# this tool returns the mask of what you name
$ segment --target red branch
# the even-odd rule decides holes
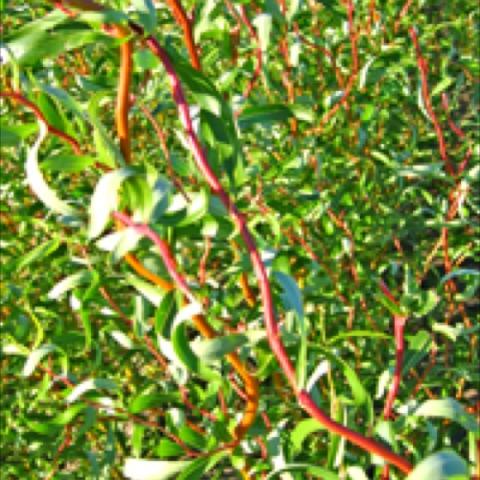
[[[246,26],[249,32],[252,39],[255,39],[257,46],[256,52],[257,64],[252,76],[243,94],[244,99],[248,98],[256,83],[257,82],[261,72],[263,63],[262,52],[259,41],[258,36],[252,24],[249,19],[244,5],[242,5],[240,10],[241,14],[241,18],[243,22]]]
[[[394,317],[394,328],[395,350],[395,368],[393,378],[386,400],[383,412],[384,419],[388,420],[393,418],[392,408],[400,387],[405,345],[404,338],[404,329],[407,318],[407,316],[395,314]],[[380,280],[379,285],[383,293],[389,300],[398,305],[398,302],[382,279]],[[382,480],[388,480],[389,476],[389,466],[385,465],[382,476]]]
[[[204,409],[200,408],[196,406],[189,400],[188,395],[189,391],[188,390],[185,386],[179,386],[180,393],[182,401],[186,407],[190,409],[191,410],[196,410],[202,415],[212,421],[217,421],[217,417],[215,415],[208,411]]]
[[[449,108],[448,95],[444,92],[443,92],[441,97],[442,101],[442,106],[446,114],[449,125],[452,131],[461,139],[465,138],[465,134],[462,129],[455,124],[451,118],[449,114]]]
[[[382,292],[392,303],[397,304],[399,303],[397,301],[383,280],[380,280],[379,282],[379,286],[382,291]]]
[[[352,71],[342,96],[340,100],[323,116],[320,122],[320,126],[313,129],[311,133],[318,133],[322,128],[335,114],[340,108],[343,105],[347,102],[357,77],[359,63],[358,58],[357,42],[358,38],[354,23],[354,6],[352,0],[347,0],[347,9],[348,23],[350,36],[352,55]]]
[[[187,202],[189,202],[190,198],[185,190],[181,181],[175,173],[172,162],[171,157],[167,145],[167,141],[165,133],[163,132],[155,118],[148,108],[140,104],[139,106],[142,111],[146,117],[150,122],[159,140],[161,148],[167,163],[166,164],[167,171],[175,186],[180,192]]]
[[[438,140],[440,156],[444,163],[448,174],[453,177],[455,176],[455,171],[448,157],[446,144],[443,132],[437,117],[432,106],[428,84],[428,65],[422,54],[416,31],[412,26],[409,30],[410,35],[416,51],[417,63],[421,78],[422,97],[425,105],[426,110],[433,124],[436,135]]]
[[[201,70],[201,65],[196,46],[194,40],[192,30],[192,21],[187,15],[184,9],[179,0],[167,0],[167,4],[168,3],[177,22],[181,27],[183,31],[185,41],[190,58],[192,66],[197,70]]]
[[[401,21],[406,14],[407,14],[410,7],[413,2],[413,0],[407,0],[402,8],[394,25],[394,30],[395,34],[398,31]]]
[[[194,297],[184,277],[178,272],[175,259],[168,244],[155,232],[148,225],[135,223],[127,214],[120,212],[114,212],[113,217],[121,222],[125,225],[134,229],[137,233],[150,239],[158,249],[169,274],[182,292],[190,301],[195,301]]]
[[[231,2],[227,0],[226,5],[229,11],[237,21],[239,26],[242,22],[247,27],[250,36],[257,45],[256,54],[257,60],[257,64],[253,74],[243,94],[244,99],[247,99],[254,87],[261,73],[263,57],[257,33],[249,18],[246,10],[243,4],[240,8],[240,15],[235,9]],[[237,111],[235,115],[240,114]]]
[[[298,23],[295,22],[293,26],[299,40],[310,48],[319,51],[328,58],[334,70],[336,78],[340,88],[344,88],[344,80],[343,76],[336,63],[335,57],[333,53],[329,50],[323,46],[310,41],[304,36],[302,34],[299,29]]]
[[[63,5],[61,1],[56,1],[58,2],[54,2],[55,7],[70,17],[74,17],[75,16],[74,12],[73,12]]]
[[[379,443],[347,428],[333,420],[318,407],[308,393],[298,387],[295,370],[289,358],[280,336],[279,325],[275,317],[273,300],[267,273],[253,238],[247,226],[246,218],[241,214],[233,203],[209,164],[204,151],[201,146],[193,128],[189,110],[181,84],[169,56],[154,37],[148,36],[145,43],[160,60],[165,68],[172,91],[173,99],[177,105],[179,117],[184,128],[197,166],[209,185],[213,193],[218,196],[226,208],[242,237],[247,249],[259,284],[269,344],[297,397],[300,404],[312,417],[316,419],[329,430],[342,436],[365,450],[380,456],[406,473],[410,472],[412,468],[410,463]],[[135,224],[127,215],[116,212],[115,218],[136,229],[138,233],[146,236],[152,240],[158,248],[169,273],[182,291],[193,300],[193,297],[185,281],[175,268],[175,263],[168,247],[155,232],[146,225]],[[142,32],[141,28],[137,25],[130,25],[138,33]]]
[[[401,380],[401,376],[403,364],[404,350],[405,343],[404,342],[404,329],[407,318],[406,316],[398,315],[394,315],[394,333],[396,352],[396,361],[393,379],[385,404],[383,414],[385,419],[389,419],[392,418],[392,408],[398,392]]]
[[[31,110],[38,120],[40,120],[47,128],[48,132],[60,138],[66,142],[70,144],[76,155],[80,155],[81,153],[80,145],[74,138],[50,124],[46,119],[44,115],[41,111],[38,106],[26,98],[19,92],[8,91],[6,92],[0,92],[0,97],[5,97],[10,98],[20,103]]]
[[[280,339],[278,323],[275,318],[273,301],[266,271],[252,236],[247,227],[245,218],[232,202],[209,164],[205,154],[194,131],[188,106],[178,77],[166,52],[153,37],[148,37],[146,43],[152,51],[162,62],[166,71],[172,90],[174,100],[177,105],[180,119],[183,125],[191,147],[192,153],[199,169],[205,178],[213,193],[219,197],[232,218],[246,245],[256,274],[259,281],[266,324],[269,334],[272,349],[279,361],[292,387],[296,390],[295,370]],[[150,239],[156,238],[149,234]]]
[[[302,408],[323,425],[330,431],[341,436],[369,452],[377,455],[396,466],[403,472],[408,473],[412,470],[411,464],[407,461],[379,443],[345,427],[332,419],[317,406],[309,394],[304,390],[300,389],[297,383],[295,370],[289,358],[280,336],[279,325],[275,317],[273,300],[267,273],[254,240],[247,226],[246,218],[238,210],[223,187],[209,164],[204,151],[194,131],[189,110],[180,81],[166,52],[154,37],[150,36],[145,39],[146,44],[162,63],[166,71],[171,88],[174,101],[177,105],[179,117],[184,128],[197,166],[209,185],[212,191],[222,201],[243,239],[249,254],[260,288],[268,341]],[[167,244],[147,225],[135,224],[130,217],[122,213],[114,212],[114,218],[134,228],[138,233],[149,238],[157,246],[169,273],[176,284],[189,299],[195,300],[185,280],[177,271],[175,261]],[[134,32],[143,35],[143,30],[139,25],[129,22],[130,26]],[[353,3],[349,0],[351,18],[353,18]],[[356,47],[351,49],[356,54]],[[351,32],[352,38],[357,37]],[[353,65],[358,66],[356,60]]]
[[[416,50],[418,67],[421,75],[422,87],[422,94],[427,111],[432,121],[438,140],[440,156],[444,162],[447,173],[454,179],[463,172],[469,160],[471,153],[471,149],[469,148],[464,158],[459,166],[456,175],[455,170],[448,157],[446,145],[443,132],[431,104],[427,79],[428,67],[426,62],[422,55],[416,32],[412,26],[409,31]],[[453,267],[449,256],[448,227],[444,226],[441,231],[440,241],[443,246],[444,262],[445,273],[449,273]],[[457,212],[459,206],[459,202],[455,198],[454,192],[456,188],[449,195],[449,210],[446,216],[447,222],[453,219]],[[457,289],[455,280],[451,279],[445,283],[445,290],[449,295],[451,300]],[[467,328],[471,324],[470,320],[466,314],[463,304],[459,304],[459,308]],[[449,119],[451,129],[459,135],[461,139],[463,132]],[[476,336],[472,336],[471,343],[473,353],[477,340]],[[448,98],[445,96],[442,100],[444,109],[448,109]],[[452,302],[450,303],[451,311],[455,310]],[[448,360],[448,354],[444,359]]]
[[[110,306],[128,326],[133,327],[133,322],[121,309],[112,297],[108,291],[105,287],[100,287],[99,291],[102,296],[107,302]],[[168,371],[168,364],[166,360],[156,348],[152,340],[146,335],[143,338],[143,339],[147,348],[152,355],[164,371]]]

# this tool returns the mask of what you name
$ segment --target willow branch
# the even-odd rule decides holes
[[[422,96],[425,106],[425,108],[431,121],[432,121],[437,138],[440,156],[445,165],[446,170],[449,175],[453,177],[455,176],[455,171],[448,157],[446,144],[443,132],[437,117],[433,109],[431,101],[428,83],[428,66],[426,61],[422,54],[416,31],[412,26],[409,30],[410,36],[415,48],[417,59],[417,63],[421,79],[421,84]]]
[[[81,149],[79,143],[71,136],[55,127],[48,122],[44,115],[39,108],[39,107],[22,95],[20,92],[7,91],[5,92],[0,92],[0,97],[9,98],[23,105],[32,111],[36,118],[42,122],[46,127],[49,133],[61,139],[70,145],[73,150],[77,155],[81,155]]]

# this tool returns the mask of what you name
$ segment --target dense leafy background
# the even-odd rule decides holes
[[[478,463],[479,361],[478,354],[479,72],[479,9],[476,1],[414,1],[402,18],[403,2],[358,0],[354,5],[354,31],[349,26],[346,3],[330,1],[287,1],[285,13],[280,1],[224,2],[182,2],[194,16],[194,35],[200,54],[202,72],[191,69],[182,31],[164,2],[116,0],[109,14],[84,14],[72,20],[48,3],[2,1],[2,90],[19,90],[38,107],[50,124],[79,140],[83,156],[74,155],[68,144],[50,134],[34,149],[41,128],[29,109],[4,98],[1,105],[2,350],[1,439],[2,478],[167,478],[168,468],[178,478],[245,478],[310,478],[380,478],[381,462],[321,428],[300,410],[266,341],[255,276],[231,220],[207,187],[191,158],[163,68],[139,38],[135,43],[131,112],[132,164],[123,168],[113,121],[119,69],[119,43],[101,30],[102,21],[123,21],[125,11],[167,48],[188,95],[195,126],[214,169],[247,219],[269,272],[285,345],[319,404],[337,420],[355,430],[381,439],[416,465],[432,455],[413,478],[466,478],[464,462],[472,476]],[[205,306],[207,319],[222,337],[206,344],[188,322],[173,331],[171,323],[182,301],[138,277],[121,259],[131,247],[144,264],[163,278],[169,278],[154,246],[130,233],[119,238],[109,217],[108,204],[132,211],[170,242],[180,268]],[[236,451],[189,458],[186,452],[210,452],[227,443],[244,403],[233,387],[231,367],[223,355],[234,347],[260,382],[260,408],[255,422]],[[382,412],[395,364],[393,314],[406,313],[404,367],[392,422],[384,422]],[[448,157],[459,175],[449,175],[439,153],[439,142],[422,92],[416,52],[408,31],[414,26],[428,70],[429,97],[445,138]],[[150,109],[167,138],[168,160],[142,107]],[[131,458],[170,461],[148,477]],[[238,284],[243,271],[256,296],[255,306],[249,306]],[[323,118],[348,89],[348,99],[325,123]],[[123,312],[121,317],[100,293],[105,287]],[[443,226],[448,229],[448,267],[440,240]],[[389,301],[378,286],[381,278],[400,304]],[[167,370],[158,362],[148,344],[169,358]],[[258,39],[239,17],[243,3]],[[207,243],[206,283],[198,279]],[[259,78],[252,85],[260,48],[263,62]],[[179,385],[185,385],[193,408],[186,404]],[[459,206],[453,219],[447,215],[456,200]],[[449,109],[442,108],[442,94],[448,94]],[[393,468],[390,478],[402,478]]]

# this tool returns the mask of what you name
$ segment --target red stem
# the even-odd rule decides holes
[[[402,8],[394,25],[394,30],[395,34],[397,32],[401,22],[402,18],[407,14],[410,7],[413,2],[413,0],[407,0]]]
[[[331,119],[340,108],[340,107],[346,103],[353,88],[353,86],[357,77],[358,69],[358,63],[357,36],[354,23],[354,6],[352,0],[348,0],[347,5],[347,13],[350,36],[352,55],[352,71],[346,86],[342,97],[322,118],[320,124],[320,129]],[[314,131],[318,131],[318,129],[314,129]]]
[[[142,105],[138,105],[144,114],[150,122],[159,140],[161,148],[167,163],[166,165],[168,174],[177,188],[183,196],[188,203],[191,200],[185,190],[181,181],[174,171],[170,154],[167,145],[167,141],[166,136],[160,127],[154,116],[146,106]]]
[[[258,36],[253,26],[248,17],[245,7],[242,4],[241,9],[241,18],[243,22],[247,27],[249,31],[251,38],[255,39],[257,46],[256,52],[257,64],[252,76],[243,94],[244,99],[247,99],[249,96],[259,78],[263,64],[262,51],[260,47]]]
[[[381,289],[383,294],[392,302],[397,305],[398,305],[398,302],[391,292],[388,287],[382,279],[380,279],[379,284],[380,289]]]
[[[302,35],[300,31],[297,23],[295,22],[293,26],[296,33],[300,41],[312,49],[317,50],[324,54],[330,61],[335,72],[336,78],[340,88],[344,88],[344,80],[342,74],[337,66],[334,54],[324,47],[313,42],[312,42]]]
[[[133,327],[133,322],[121,309],[112,297],[108,291],[105,287],[100,287],[99,291],[102,296],[107,302],[110,306],[128,326]],[[143,339],[147,348],[152,355],[164,371],[168,371],[168,364],[166,360],[156,348],[151,338],[146,335],[143,338]]]
[[[0,92],[0,97],[4,97],[13,99],[31,110],[38,120],[40,120],[47,128],[48,132],[60,138],[66,142],[70,144],[76,155],[80,155],[81,153],[80,145],[74,138],[50,124],[46,119],[44,115],[41,111],[38,106],[26,98],[19,92],[8,91],[6,92]]]
[[[191,410],[197,410],[199,413],[207,418],[212,421],[217,421],[217,419],[215,415],[204,409],[198,407],[192,404],[188,397],[188,393],[189,393],[188,389],[184,386],[180,386],[179,388],[181,397],[183,402],[185,406]]]
[[[404,473],[408,473],[412,470],[412,466],[408,461],[397,455],[383,445],[361,435],[334,421],[319,408],[317,406],[309,394],[304,389],[298,393],[298,399],[300,404],[311,416],[317,420],[330,431],[341,436],[365,450],[381,457],[398,468]]]
[[[393,405],[398,393],[401,381],[401,377],[403,366],[404,350],[405,346],[404,337],[404,329],[407,317],[402,315],[394,315],[394,328],[395,350],[395,368],[393,378],[386,400],[383,412],[384,418],[385,420],[392,419],[392,411]],[[382,279],[380,281],[380,287],[384,295],[394,303],[398,305],[398,302]],[[389,465],[385,465],[382,474],[382,480],[389,480]]]
[[[398,392],[401,380],[401,375],[403,366],[404,350],[405,343],[404,342],[404,329],[407,318],[406,316],[394,315],[394,331],[396,354],[396,361],[393,379],[386,401],[383,413],[385,419],[389,419],[392,418],[392,408]]]
[[[430,97],[428,82],[428,65],[422,54],[416,31],[412,26],[409,30],[410,35],[416,51],[417,63],[421,78],[421,83],[422,95],[426,110],[433,124],[438,141],[440,156],[444,163],[448,174],[453,177],[455,176],[455,171],[448,157],[446,144],[443,132],[437,117],[433,109]]]
[[[191,302],[195,301],[194,297],[185,279],[178,271],[176,267],[176,262],[172,253],[167,243],[155,232],[147,225],[135,223],[127,214],[120,212],[114,212],[113,217],[121,222],[125,225],[134,229],[137,233],[150,239],[158,249],[169,274],[182,292]]]
[[[412,467],[406,460],[398,456],[382,445],[353,431],[334,421],[315,405],[308,393],[298,388],[295,371],[280,337],[279,326],[275,317],[273,300],[267,274],[254,240],[247,226],[245,217],[238,210],[229,197],[209,164],[205,154],[194,131],[187,102],[185,98],[181,84],[168,55],[155,38],[149,36],[146,40],[146,44],[162,63],[166,71],[171,87],[174,100],[177,105],[179,116],[190,144],[192,153],[198,168],[205,178],[213,193],[217,195],[225,206],[243,239],[247,249],[259,284],[269,344],[298,399],[302,407],[329,430],[342,436],[364,449],[378,455],[395,465],[404,472],[408,473]],[[159,249],[161,255],[170,274],[181,290],[193,300],[193,296],[181,275],[177,272],[174,261],[167,244],[161,240],[159,236],[146,225],[136,225],[127,215],[116,212],[115,217],[127,225],[135,228],[137,232],[150,238]],[[140,32],[141,28],[135,25],[133,30]]]
[[[316,419],[330,431],[338,434],[367,451],[380,456],[406,473],[410,473],[412,466],[406,460],[400,457],[379,443],[347,428],[333,420],[320,409],[305,390],[300,390],[297,385],[295,371],[280,337],[279,326],[274,313],[274,306],[268,276],[252,236],[247,226],[245,217],[240,213],[229,197],[209,164],[205,154],[194,131],[188,106],[186,102],[180,81],[166,52],[154,37],[148,36],[146,40],[146,44],[162,63],[166,71],[171,86],[173,98],[177,105],[179,117],[184,128],[191,147],[192,153],[199,169],[205,178],[213,193],[217,195],[225,206],[242,237],[247,248],[260,288],[268,339],[270,346],[295,393],[300,404],[312,417]],[[159,250],[168,271],[172,278],[185,295],[193,301],[194,299],[184,279],[176,269],[175,261],[167,244],[151,229],[147,225],[135,224],[126,214],[115,212],[113,217],[134,228],[139,233],[151,239]],[[135,33],[143,34],[143,29],[130,21],[130,26]],[[349,5],[353,10],[353,4],[349,1]]]
[[[451,118],[449,114],[449,108],[448,95],[444,92],[443,92],[441,97],[442,101],[442,106],[446,114],[449,125],[452,131],[461,139],[465,138],[465,134],[462,129],[455,124]]]
[[[240,8],[240,15],[235,9],[235,8],[229,0],[227,0],[226,5],[228,9],[232,15],[236,19],[239,24],[242,23],[247,27],[250,36],[254,41],[257,45],[256,54],[257,60],[257,64],[253,74],[243,94],[244,99],[247,99],[254,87],[260,75],[262,67],[262,54],[257,33],[251,22],[249,18],[246,10],[243,4]],[[238,116],[240,112],[236,112],[235,115]]]

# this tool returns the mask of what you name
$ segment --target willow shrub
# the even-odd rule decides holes
[[[1,95],[2,354],[1,437],[2,478],[261,479],[452,479],[475,478],[479,467],[478,241],[479,169],[479,9],[475,2],[280,1],[248,2],[118,0],[102,5],[86,0],[24,4],[0,2],[3,23]]]

